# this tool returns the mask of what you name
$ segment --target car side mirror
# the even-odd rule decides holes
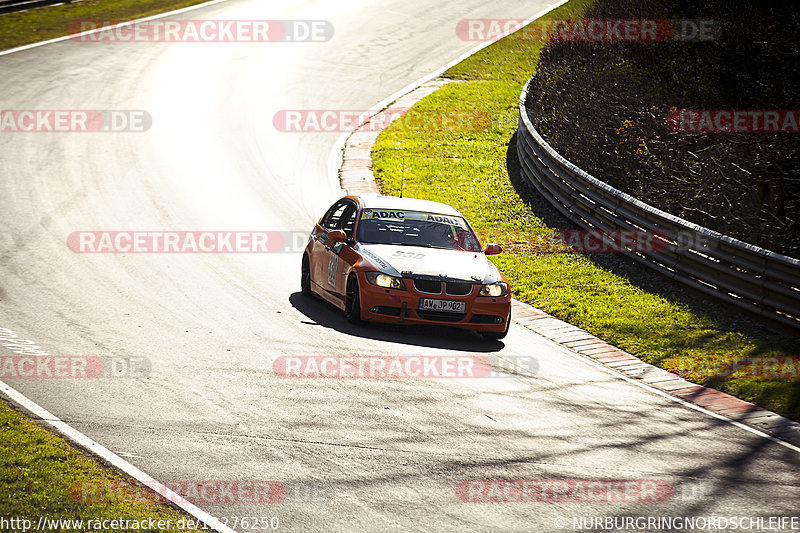
[[[487,255],[496,255],[501,253],[502,252],[502,248],[498,244],[492,243],[488,243],[485,248],[484,250],[484,254]]]
[[[347,241],[347,236],[345,232],[341,230],[335,230],[328,232],[327,237],[325,243],[326,246],[331,247],[336,243],[343,242]]]

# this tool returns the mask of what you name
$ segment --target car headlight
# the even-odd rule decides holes
[[[479,296],[499,297],[507,295],[508,289],[508,284],[501,282],[483,285],[480,292]]]
[[[369,282],[374,285],[385,288],[390,288],[394,289],[405,290],[405,286],[400,278],[380,273],[381,272],[367,272],[366,277]]]

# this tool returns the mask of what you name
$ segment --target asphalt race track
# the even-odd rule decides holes
[[[1,109],[135,109],[149,112],[153,126],[144,133],[0,133],[0,253],[0,324],[55,356],[146,357],[153,367],[147,379],[9,379],[6,383],[162,482],[193,482],[270,480],[323,487],[314,498],[297,493],[282,503],[200,503],[214,517],[279,517],[281,531],[572,531],[572,516],[791,516],[800,500],[799,453],[618,378],[515,325],[503,342],[486,343],[476,335],[443,329],[413,331],[390,327],[354,327],[328,305],[299,295],[300,254],[78,254],[66,247],[66,236],[78,230],[307,230],[341,192],[328,174],[328,159],[339,133],[284,133],[273,128],[272,115],[283,109],[366,109],[474,47],[456,36],[455,25],[462,18],[526,18],[548,6],[542,0],[427,2],[418,0],[271,2],[264,0],[232,0],[181,14],[180,19],[311,19],[332,21],[335,37],[322,43],[99,43],[66,41],[0,56]],[[527,357],[537,360],[538,375],[487,379],[287,379],[272,373],[273,360],[287,356],[368,355]],[[456,485],[470,479],[580,480],[655,480],[673,485],[675,494],[665,501],[466,503],[457,498]]]

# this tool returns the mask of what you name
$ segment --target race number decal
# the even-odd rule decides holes
[[[408,252],[400,250],[398,250],[393,253],[391,257],[411,259],[421,259],[425,257],[425,254],[421,253]]]
[[[331,253],[331,256],[329,260],[328,269],[327,282],[330,287],[335,290],[336,288],[336,274],[337,274],[339,258],[337,254]]]

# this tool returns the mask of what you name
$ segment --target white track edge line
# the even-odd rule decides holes
[[[439,68],[411,83],[382,100],[374,106],[375,112],[364,118],[354,127],[353,131],[342,132],[335,142],[330,152],[328,164],[328,174],[336,189],[342,190],[339,179],[339,170],[341,166],[344,146],[348,138],[373,116],[402,96],[414,90],[418,87],[442,74],[447,70],[485,48],[507,36],[566,3],[569,0],[561,0],[545,8],[532,16],[520,22],[518,27],[506,30],[501,34],[478,45]]]
[[[123,21],[117,24],[78,33],[71,34],[47,40],[28,44],[13,48],[4,51],[0,51],[1,56],[34,48],[79,37],[113,29],[126,25],[160,19],[224,2],[229,0],[211,0],[206,2],[171,11],[166,12],[153,15],[147,17]]]
[[[221,522],[216,518],[189,502],[163,484],[95,441],[74,428],[5,383],[0,380],[0,391],[13,401],[38,417],[46,424],[53,428],[56,433],[67,438],[88,452],[101,458],[110,464],[138,481],[201,522],[217,531],[224,533],[235,533],[235,531]]]
[[[710,410],[650,385],[625,375],[614,370],[599,362],[575,352],[552,339],[518,322],[514,321],[517,325],[538,335],[572,358],[579,360],[596,367],[613,376],[652,392],[697,411],[711,416],[793,450],[800,453],[800,447],[785,441],[779,438]],[[654,368],[659,368],[652,365],[649,365]]]

